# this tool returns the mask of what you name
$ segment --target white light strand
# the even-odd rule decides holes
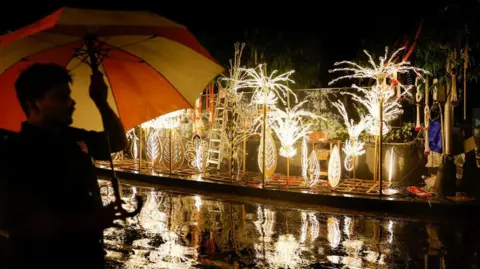
[[[397,118],[403,111],[398,101],[405,96],[411,96],[410,90],[412,85],[407,86],[400,83],[396,78],[398,73],[405,73],[413,71],[417,76],[418,79],[425,80],[422,74],[428,74],[428,71],[416,67],[410,66],[410,62],[404,61],[396,63],[398,53],[405,48],[400,48],[388,58],[388,47],[386,47],[384,56],[379,58],[379,62],[377,65],[367,51],[363,51],[368,57],[370,65],[365,67],[350,61],[335,62],[335,66],[345,65],[346,67],[333,69],[331,72],[351,72],[351,74],[341,76],[331,81],[329,85],[344,79],[373,79],[377,82],[372,86],[370,90],[353,85],[351,86],[362,93],[366,96],[361,96],[357,94],[347,92],[343,94],[350,94],[353,99],[366,107],[369,113],[368,119],[369,131],[372,135],[379,136],[380,114],[380,104],[383,103],[383,134],[387,134],[390,128],[387,125],[388,122]],[[398,96],[394,99],[396,88],[399,92]]]
[[[236,79],[236,89],[250,88],[255,90],[252,97],[252,101],[259,105],[262,104],[273,105],[277,102],[276,98],[280,99],[286,105],[286,97],[288,93],[293,94],[295,98],[295,102],[299,102],[296,96],[293,92],[286,84],[295,82],[290,77],[294,72],[293,70],[276,76],[277,70],[272,71],[269,76],[265,72],[264,65],[261,64],[255,68],[240,68],[238,69],[246,75],[240,79]]]
[[[347,171],[352,171],[353,167],[354,157],[359,156],[365,154],[364,143],[359,140],[359,136],[365,129],[367,126],[368,120],[369,119],[360,114],[360,120],[358,124],[354,124],[353,119],[349,119],[347,112],[343,103],[339,102],[333,102],[332,104],[336,107],[343,118],[350,138],[346,140],[344,145],[343,150],[346,155],[344,162],[344,166]]]
[[[271,128],[274,130],[282,145],[279,154],[284,157],[290,158],[296,155],[297,151],[295,144],[299,139],[309,134],[312,124],[310,120],[306,124],[303,118],[313,119],[318,117],[318,116],[310,112],[300,109],[302,105],[309,100],[304,101],[299,103],[291,109],[288,108],[284,111],[274,107],[273,111],[268,113],[269,122],[271,122]]]
[[[330,85],[340,80],[356,78],[368,78],[375,79],[378,85],[384,82],[387,77],[393,79],[394,74],[405,73],[412,71],[423,80],[422,74],[428,74],[427,70],[411,66],[409,61],[404,61],[397,63],[395,61],[399,52],[405,49],[404,46],[396,51],[388,58],[388,47],[386,47],[384,56],[379,58],[379,63],[376,64],[370,54],[365,49],[364,52],[368,57],[371,66],[363,67],[351,61],[345,61],[337,62],[333,65],[337,66],[344,65],[349,66],[344,68],[335,68],[330,72],[353,72],[353,74],[341,76],[331,81],[329,84]],[[406,87],[396,81],[394,82],[395,86],[399,86],[403,88]]]

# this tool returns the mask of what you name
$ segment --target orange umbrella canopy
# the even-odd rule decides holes
[[[104,73],[109,90],[109,102],[128,130],[144,122],[169,112],[193,107],[195,100],[209,82],[224,69],[215,60],[185,27],[155,14],[146,12],[91,10],[85,9],[63,8],[30,25],[0,37],[0,116],[0,128],[17,132],[25,116],[16,97],[14,85],[19,73],[33,63],[58,63],[71,71],[73,79],[72,96],[77,103],[73,126],[93,130],[102,130],[103,126],[100,116],[88,93],[91,72],[86,44],[87,39],[94,40],[95,54],[102,61],[98,69]]]

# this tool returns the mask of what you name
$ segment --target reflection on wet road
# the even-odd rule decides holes
[[[126,229],[110,229],[105,232],[105,242],[108,254],[109,268],[294,268],[478,268],[479,261],[478,254],[479,239],[478,224],[455,221],[448,223],[430,223],[426,221],[403,221],[384,218],[369,218],[353,215],[336,215],[327,213],[286,209],[254,204],[223,201],[210,197],[203,197],[196,195],[188,195],[131,186],[122,186],[126,207],[134,207],[133,193],[140,193],[145,198],[145,205],[139,216],[128,221]],[[114,197],[110,187],[103,185],[102,194],[105,204]]]

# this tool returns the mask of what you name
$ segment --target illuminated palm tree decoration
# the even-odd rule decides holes
[[[397,118],[404,112],[401,105],[396,99],[392,98],[395,94],[394,90],[388,91],[389,95],[382,96],[378,89],[375,87],[369,90],[352,84],[352,87],[364,95],[360,95],[357,93],[345,92],[342,94],[350,95],[354,101],[356,101],[363,105],[368,110],[368,115],[364,118],[366,126],[365,127],[372,136],[379,136],[380,108],[380,104],[383,103],[382,124],[382,132],[383,136],[391,130],[387,123]],[[402,96],[407,94],[409,92],[403,92]]]
[[[310,133],[310,130],[312,125],[312,121],[307,119],[313,119],[319,117],[311,112],[305,111],[300,109],[302,105],[309,101],[307,100],[298,104],[291,109],[287,107],[285,111],[279,109],[274,107],[272,112],[268,113],[268,120],[269,126],[273,129],[280,141],[282,146],[281,146],[279,154],[287,159],[287,186],[288,188],[289,170],[290,165],[289,160],[296,155],[297,151],[295,145],[298,140]]]
[[[386,79],[388,78],[392,80],[390,86],[400,86],[403,90],[403,94],[413,87],[410,85],[403,85],[394,79],[394,75],[400,73],[406,73],[412,71],[419,77],[423,78],[422,74],[428,74],[428,71],[416,67],[410,66],[410,62],[406,61],[398,63],[395,62],[398,53],[405,49],[404,46],[396,51],[388,58],[388,47],[386,47],[384,56],[379,58],[379,64],[376,64],[370,54],[365,49],[364,52],[369,58],[369,64],[372,66],[363,67],[351,61],[346,61],[336,62],[334,66],[345,65],[349,67],[339,68],[335,68],[330,72],[353,72],[353,74],[341,76],[329,82],[330,85],[340,80],[347,79],[353,79],[357,78],[362,79],[368,78],[376,80],[376,84],[383,87],[386,83]]]
[[[266,139],[268,130],[267,111],[267,107],[274,108],[279,100],[285,105],[287,102],[288,94],[294,94],[295,102],[299,101],[292,91],[286,84],[295,82],[289,78],[295,71],[290,71],[286,73],[278,75],[276,70],[267,75],[264,65],[260,65],[255,68],[240,68],[239,70],[246,75],[236,81],[236,85],[237,89],[250,88],[254,90],[252,101],[254,104],[262,106],[263,112],[263,121],[258,121],[263,128],[262,135],[262,141],[260,150],[262,167],[261,168],[263,174],[262,185],[265,186],[267,156],[267,142],[272,143],[274,142]],[[273,166],[272,167],[276,166],[276,161],[270,162]],[[273,148],[272,144],[268,148]]]
[[[255,68],[241,68],[239,69],[245,73],[245,78],[238,81],[237,85],[238,89],[245,88],[253,88],[254,92],[252,98],[253,102],[259,105],[275,106],[279,99],[283,104],[287,104],[287,96],[289,93],[293,94],[295,98],[295,102],[298,102],[298,99],[291,89],[286,84],[295,82],[290,77],[294,72],[293,70],[276,76],[277,70],[272,71],[270,75],[266,75],[265,66],[261,64]]]
[[[386,48],[384,57],[379,57],[379,63],[376,64],[370,54],[366,51],[363,52],[368,56],[369,62],[369,66],[364,67],[350,61],[343,61],[335,63],[335,66],[347,66],[340,68],[335,68],[330,72],[350,72],[351,74],[338,77],[328,84],[332,84],[340,80],[347,79],[374,79],[375,83],[369,90],[353,85],[353,87],[359,91],[365,93],[364,97],[354,93],[346,93],[352,95],[353,99],[359,102],[366,107],[370,114],[367,116],[370,120],[368,124],[371,133],[376,134],[376,149],[375,164],[378,165],[374,170],[374,180],[377,180],[377,168],[380,181],[380,189],[382,184],[382,160],[381,156],[382,148],[382,136],[384,133],[384,121],[392,120],[402,113],[400,104],[395,104],[398,99],[411,95],[409,91],[414,86],[410,85],[402,85],[396,78],[398,73],[414,72],[417,76],[423,80],[422,74],[428,73],[427,71],[410,65],[409,61],[396,62],[397,54],[405,48],[400,48],[388,58],[388,48]],[[392,100],[395,95],[395,88],[399,89],[400,93],[396,99]],[[382,190],[379,194],[382,195]]]
[[[347,171],[353,171],[353,177],[355,180],[355,157],[365,154],[364,143],[359,140],[359,136],[365,129],[369,120],[361,114],[360,120],[356,125],[353,120],[354,119],[349,119],[347,112],[343,103],[339,102],[333,102],[332,104],[336,107],[343,118],[346,126],[349,137],[345,142],[343,150],[346,155],[344,162],[344,166]]]
[[[312,125],[311,121],[305,121],[305,118],[310,119],[317,118],[318,116],[310,112],[306,111],[300,109],[304,103],[308,102],[308,100],[299,103],[294,107],[292,109],[288,108],[284,111],[277,108],[273,108],[273,112],[268,113],[269,120],[267,121],[271,122],[270,126],[276,133],[282,145],[279,154],[284,157],[291,158],[296,155],[297,151],[295,144],[299,139],[309,134]]]

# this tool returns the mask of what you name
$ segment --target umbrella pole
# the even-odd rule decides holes
[[[117,177],[112,157],[112,153],[110,139],[108,132],[104,125],[104,130],[106,138],[107,146],[108,152],[109,150],[108,159],[110,164],[111,172],[111,182],[115,197],[115,201],[119,206],[119,210],[125,211],[121,206],[122,201],[121,198],[121,191],[119,185],[119,181]],[[99,63],[97,58],[95,54],[95,50],[93,42],[94,38],[92,37],[86,37],[85,40],[90,60],[90,66],[92,70],[92,74],[98,72]],[[143,206],[143,202],[142,198],[138,195],[136,195],[137,209],[132,212],[126,212],[125,217],[132,217],[139,214]]]

